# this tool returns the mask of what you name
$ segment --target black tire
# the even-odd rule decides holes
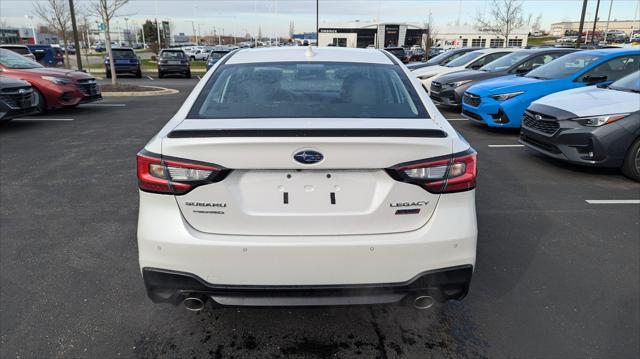
[[[139,67],[135,74],[136,78],[142,78],[142,75],[141,70]]]
[[[637,138],[630,147],[627,152],[625,158],[622,168],[622,172],[628,177],[636,181],[640,182],[640,138]]]
[[[186,79],[187,78],[191,78],[191,71],[187,71],[185,74]]]
[[[191,57],[190,58],[191,61],[195,61],[195,57],[193,56]]]
[[[163,78],[164,76],[163,72],[159,71],[158,72],[158,78]]]
[[[110,69],[107,69],[106,72],[106,78],[110,78],[112,77]]]
[[[37,107],[38,113],[37,111],[36,115],[41,115],[46,113],[47,111],[47,105],[46,100],[42,94],[41,92],[34,88],[34,96],[36,96],[38,100],[38,104]]]

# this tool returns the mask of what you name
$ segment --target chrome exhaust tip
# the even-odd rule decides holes
[[[414,300],[413,304],[415,308],[421,310],[428,309],[432,307],[434,303],[434,299],[430,296],[419,296],[414,299]]]
[[[205,300],[203,296],[199,295],[191,295],[193,296],[189,296],[183,300],[183,305],[187,310],[196,312],[200,311],[204,308],[205,302]]]

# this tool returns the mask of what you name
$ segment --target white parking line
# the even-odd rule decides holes
[[[150,80],[154,81],[153,80],[153,78],[152,77],[147,75],[146,77]]]
[[[585,201],[589,204],[640,204],[640,200],[587,200]]]
[[[18,118],[16,119],[11,120],[14,121],[73,121],[76,119],[68,118],[23,118]]]
[[[488,145],[488,147],[493,148],[511,148],[524,147],[524,145],[516,144],[511,144],[507,145]]]
[[[457,118],[453,119],[446,119],[449,121],[468,121],[468,119],[464,118]]]
[[[195,76],[199,79],[197,80],[201,80],[201,77],[198,75]]]
[[[85,104],[80,106],[85,107],[124,107],[127,105],[125,104],[117,104],[103,103],[99,103],[97,104]]]

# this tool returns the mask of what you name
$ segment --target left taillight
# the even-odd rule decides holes
[[[423,160],[408,164],[401,164],[387,170],[397,180],[418,185],[432,193],[447,193],[460,192],[470,190],[476,188],[477,166],[477,155],[475,151],[471,149],[464,152],[455,154],[449,157]]]
[[[149,192],[180,195],[184,194],[201,185],[211,183],[219,182],[228,174],[229,170],[216,165],[197,163],[191,161],[176,159],[164,159],[159,155],[142,150],[137,156],[137,171],[139,186],[141,190]]]

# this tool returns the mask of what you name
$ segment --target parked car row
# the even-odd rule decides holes
[[[620,168],[629,177],[640,182],[640,49],[608,49],[584,50],[552,48],[518,50],[502,54],[492,61],[476,69],[470,66],[482,57],[481,50],[472,51],[444,65],[424,64],[413,66],[412,71],[422,82],[430,97],[437,105],[459,108],[463,116],[475,123],[490,127],[511,128],[521,128],[520,142],[531,149],[553,158],[581,165]],[[459,64],[457,70],[449,70]],[[495,48],[493,54],[500,54]]]
[[[10,119],[17,116],[38,113],[42,113],[55,108],[71,108],[83,103],[93,102],[102,99],[100,89],[93,77],[83,72],[57,68],[48,68],[35,61],[3,48],[0,48],[0,74],[2,79],[0,93],[0,119]]]

